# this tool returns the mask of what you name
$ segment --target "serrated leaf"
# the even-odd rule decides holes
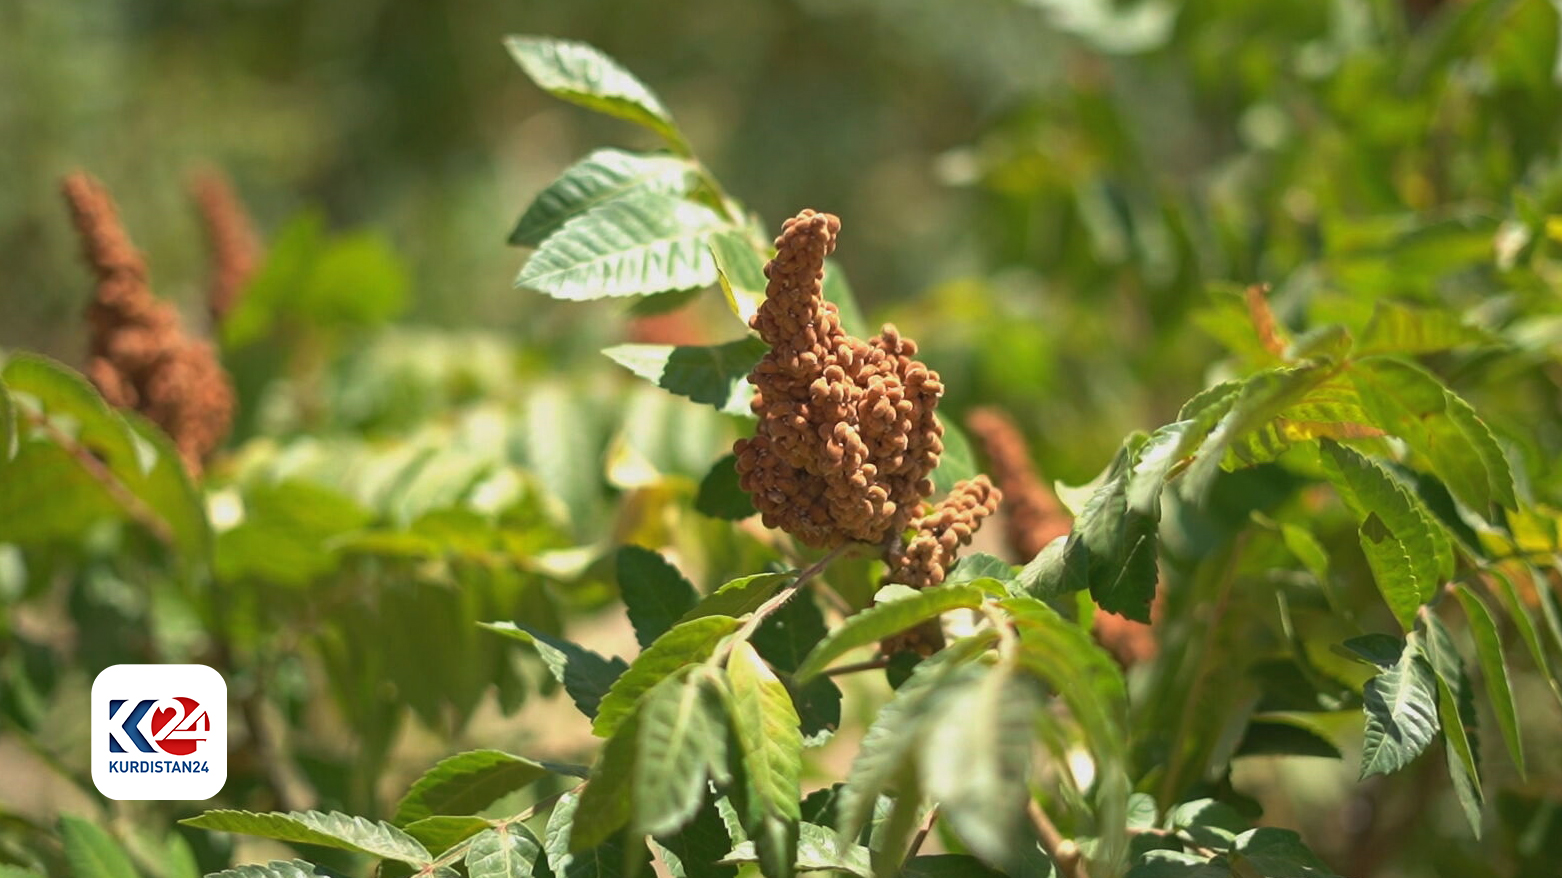
[[[705,206],[671,197],[640,193],[606,203],[589,212],[569,220],[531,255],[516,280],[516,286],[534,289],[559,299],[580,300],[660,293],[708,286],[717,279],[715,264],[706,244],[709,233],[725,226],[720,216]]]
[[[633,153],[611,148],[596,150],[570,167],[535,198],[519,220],[508,241],[512,245],[536,247],[567,221],[605,203],[642,192],[668,196],[683,196],[693,188],[697,169],[685,158],[662,155]]]
[[[713,769],[725,773],[727,761],[727,734],[717,682],[707,668],[699,667],[666,678],[647,692],[640,706],[637,737],[639,755],[635,763],[631,796],[633,800],[632,832],[636,835],[663,835],[679,831],[698,813],[705,796],[707,774]]]
[[[1344,446],[1325,439],[1321,459],[1326,473],[1358,520],[1360,541],[1379,591],[1405,631],[1411,629],[1417,608],[1431,599],[1440,583],[1452,573],[1453,559],[1452,547],[1447,535],[1415,498],[1386,472],[1381,465]]]
[[[713,346],[682,346],[643,344],[626,344],[605,349],[603,353],[615,362],[665,390],[714,407],[727,414],[753,416],[750,404],[754,392],[745,379],[768,350],[768,346],[757,337],[747,336],[737,340]]]
[[[127,852],[106,831],[80,818],[65,816],[60,819],[60,831],[66,860],[74,878],[139,878]]]
[[[721,797],[715,797],[705,802],[691,823],[675,835],[658,837],[652,840],[673,878],[732,878],[738,873],[736,868],[718,863],[733,846],[718,803],[727,801]]]
[[[1483,601],[1467,585],[1460,583],[1454,586],[1454,593],[1464,612],[1476,647],[1477,656],[1488,697],[1508,751],[1521,779],[1527,774],[1518,715],[1495,620]]]
[[[958,640],[917,665],[908,679],[897,689],[893,698],[880,710],[864,735],[844,786],[836,800],[836,826],[842,840],[854,839],[871,818],[879,795],[915,754],[922,738],[923,722],[930,714],[935,694],[976,656],[987,650],[997,639],[996,632],[986,630]]]
[[[1231,861],[1239,875],[1255,874],[1267,878],[1340,878],[1303,843],[1300,836],[1293,831],[1270,827],[1261,827],[1244,832],[1236,838]]]
[[[638,642],[642,648],[647,647],[686,615],[698,603],[698,596],[691,584],[657,552],[635,545],[621,547],[616,556],[617,582]]]
[[[1481,810],[1484,800],[1478,766],[1478,735],[1473,689],[1451,635],[1437,617],[1427,610],[1422,610],[1414,642],[1432,667],[1438,686],[1438,714],[1446,746],[1446,760],[1457,798],[1475,836],[1481,836]]]
[[[1108,764],[1121,753],[1127,724],[1127,689],[1121,670],[1111,656],[1095,643],[1084,629],[1064,619],[1047,604],[1030,597],[1012,597],[999,603],[1012,615],[1020,640],[1019,658],[1023,667],[1062,696],[1092,744],[1104,757],[1101,761]]]
[[[655,131],[676,151],[687,154],[689,148],[669,113],[654,93],[623,67],[594,47],[583,43],[538,36],[513,36],[506,39],[506,47],[525,72],[539,87],[555,96],[595,111],[631,121]]]
[[[1014,579],[1016,572],[1014,567],[996,556],[981,552],[963,555],[947,573],[944,582],[948,584],[961,584],[974,582],[981,579],[992,579],[1002,583],[1007,583]]]
[[[628,846],[622,833],[615,834],[601,844],[587,850],[572,852],[570,846],[572,830],[580,800],[580,794],[570,792],[561,797],[549,817],[546,828],[544,845],[549,866],[555,878],[624,878],[636,874],[645,867],[649,852],[645,846],[637,843]]]
[[[755,610],[773,595],[781,586],[793,578],[794,573],[762,573],[731,580],[706,597],[683,617],[680,623],[707,616],[741,617]]]
[[[282,861],[278,860],[263,864],[244,865],[208,874],[204,878],[339,878],[339,874],[324,867],[311,864],[301,860]]]
[[[1437,378],[1414,365],[1385,357],[1370,357],[1355,362],[1350,372],[1364,407],[1377,426],[1400,438],[1425,460],[1454,496],[1483,515],[1494,501],[1509,509],[1517,508],[1511,471],[1489,428],[1478,418],[1470,405],[1443,385]]]
[[[232,810],[216,810],[180,821],[184,825],[204,829],[257,836],[291,843],[319,845],[407,863],[414,866],[425,866],[432,860],[428,851],[414,838],[392,825],[334,812],[283,812],[260,813]]]
[[[700,482],[694,503],[695,509],[702,514],[722,520],[735,521],[757,514],[750,497],[741,487],[736,467],[736,455],[728,454],[718,460]]]
[[[1375,774],[1388,774],[1404,768],[1432,742],[1440,727],[1437,711],[1437,680],[1431,668],[1417,649],[1401,646],[1398,657],[1364,685],[1363,697],[1366,724],[1360,775],[1362,779]]]
[[[744,769],[743,822],[754,844],[765,876],[790,876],[795,861],[798,832],[802,741],[799,718],[787,689],[768,667],[749,643],[737,643],[726,665],[728,710]]]
[[[979,680],[966,684],[943,699],[919,749],[919,772],[925,794],[941,804],[941,815],[966,847],[982,860],[1008,873],[1017,872],[1026,848],[1034,843],[1034,836],[1024,829],[1034,725],[1039,704],[1034,684],[1003,666],[984,670]],[[964,754],[959,760],[950,754]]]
[[[631,791],[640,757],[639,740],[639,710],[634,710],[623,719],[600,752],[577,803],[572,806],[567,849],[571,854],[599,847],[615,837],[634,815],[634,802]]]
[[[412,822],[402,827],[406,833],[419,841],[433,856],[438,857],[452,847],[489,828],[492,824],[487,819],[471,816],[433,816]]]
[[[1528,607],[1518,593],[1511,579],[1498,567],[1488,571],[1494,583],[1494,591],[1507,614],[1513,621],[1536,667],[1546,681],[1558,704],[1562,706],[1562,687],[1550,665],[1534,619]]]
[[[1196,503],[1203,502],[1220,471],[1228,449],[1243,436],[1262,427],[1331,377],[1334,367],[1327,364],[1309,364],[1297,367],[1276,368],[1257,373],[1244,381],[1226,410],[1200,447],[1196,458],[1183,474],[1181,490],[1182,496]],[[1226,405],[1226,392],[1213,388],[1195,399],[1217,411]],[[1188,419],[1188,415],[1179,415],[1179,420]],[[1200,420],[1199,414],[1193,414],[1193,419]]]
[[[558,682],[563,685],[578,708],[588,717],[596,718],[601,701],[616,680],[627,670],[628,664],[616,656],[610,660],[595,652],[520,624],[509,622],[492,623],[479,623],[482,628],[531,645]]]
[[[795,867],[796,872],[810,872],[823,871],[840,872],[859,878],[873,878],[869,850],[861,844],[837,845],[834,830],[808,822],[799,825]],[[753,841],[745,841],[738,845],[720,861],[733,864],[760,863]]]
[[[868,608],[847,618],[842,625],[817,644],[797,670],[795,677],[801,684],[823,671],[832,661],[853,649],[871,644],[954,609],[963,608],[972,609],[981,605],[985,594],[981,589],[965,584],[924,589],[914,596]]]
[[[828,626],[813,594],[805,593],[796,596],[771,615],[751,636],[750,643],[773,669],[780,672],[799,714],[804,747],[821,746],[831,738],[841,722],[841,691],[829,677],[818,677],[801,684],[790,676],[801,664],[813,646],[828,634]]]
[[[1100,607],[1136,621],[1148,622],[1157,576],[1157,534],[1159,515],[1160,465],[1152,458],[1151,469],[1135,481],[1134,469],[1148,441],[1141,435],[1129,437],[1076,518],[1072,530],[1062,550],[1063,569],[1051,577],[1060,585],[1086,583]],[[1130,503],[1130,487],[1134,487],[1134,501]]]
[[[1353,352],[1358,356],[1378,354],[1420,355],[1467,345],[1490,344],[1494,339],[1483,330],[1466,324],[1453,312],[1439,308],[1421,307],[1383,299],[1373,302],[1373,311]]]
[[[415,781],[398,804],[391,822],[401,828],[412,822],[439,815],[461,816],[477,814],[498,799],[549,774],[549,768],[541,763],[497,750],[485,749],[464,752],[442,759]]]
[[[548,878],[552,875],[541,842],[523,823],[508,823],[488,830],[475,837],[468,848],[464,861],[469,878]]]
[[[603,697],[593,723],[593,733],[600,737],[611,737],[618,724],[628,715],[640,698],[654,685],[679,668],[708,658],[719,641],[741,625],[737,620],[724,616],[707,616],[680,623],[661,636],[642,652]]]

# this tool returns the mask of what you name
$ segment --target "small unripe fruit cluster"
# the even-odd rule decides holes
[[[951,492],[916,523],[916,533],[899,552],[892,552],[885,557],[889,567],[888,581],[906,584],[920,589],[941,584],[961,548],[968,545],[984,519],[995,513],[1003,495],[984,474],[974,478],[956,483]]]

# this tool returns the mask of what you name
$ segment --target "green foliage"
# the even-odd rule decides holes
[[[586,43],[513,36],[509,53],[541,91],[644,129],[666,152],[596,149],[541,188],[508,239],[529,250],[516,285],[581,305],[572,313],[525,292],[509,300],[529,323],[518,335],[381,328],[408,304],[408,270],[380,237],[331,234],[313,213],[286,225],[223,332],[245,425],[197,482],[150,421],[113,408],[72,368],[32,354],[8,355],[0,380],[0,736],[60,783],[86,787],[69,713],[100,666],[141,661],[206,661],[230,677],[236,746],[228,788],[197,818],[156,806],[46,827],[0,809],[0,875],[288,878],[341,874],[459,878],[635,878],[656,858],[674,878],[838,872],[862,878],[975,876],[1328,878],[1337,874],[1551,875],[1561,836],[1552,818],[1562,645],[1559,255],[1557,12],[1541,0],[1447,4],[1281,3],[962,4],[943,25],[867,1],[830,20],[893,22],[897,52],[1013,27],[1026,57],[1071,58],[1067,80],[1036,80],[978,103],[976,141],[851,176],[895,197],[849,239],[940,253],[915,301],[866,300],[907,329],[946,386],[935,498],[998,460],[960,428],[967,407],[995,402],[1010,410],[1073,525],[1034,557],[1015,557],[991,522],[938,587],[885,584],[881,546],[843,546],[819,557],[759,523],[727,449],[751,428],[747,374],[767,349],[746,327],[764,294],[773,223],[730,195],[695,148],[709,138],[724,170],[769,141],[814,163],[830,133],[770,128],[764,101],[728,141],[708,114],[680,129],[665,103],[624,67]],[[873,257],[850,250],[825,267],[825,292],[851,333],[872,334],[843,269]],[[230,869],[229,833],[271,839],[311,858]],[[620,344],[618,318],[668,320],[684,342]],[[951,53],[974,80],[1008,55],[990,39]],[[969,204],[914,200],[930,167]],[[811,96],[812,54],[785,85]],[[932,216],[939,233],[913,242],[906,230]],[[904,89],[935,106],[938,91],[913,78]],[[1374,815],[1343,833],[1337,815]],[[1012,489],[1005,524],[1024,524]],[[1049,44],[1021,31],[1047,20]]]

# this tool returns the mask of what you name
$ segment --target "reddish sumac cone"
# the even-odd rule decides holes
[[[1005,538],[1015,555],[1026,560],[1035,557],[1050,541],[1071,531],[1072,518],[1036,473],[1024,438],[1008,415],[994,408],[978,408],[967,414],[966,424],[985,452],[993,478],[1005,497]]]
[[[98,278],[95,293],[86,310],[90,333],[89,361],[85,372],[112,405],[141,412],[169,435],[191,474],[200,474],[203,458],[218,446],[229,430],[234,406],[233,389],[210,344],[187,335],[173,306],[152,296],[145,259],[132,245],[106,187],[89,176],[79,172],[64,179],[62,189],[84,249],[84,256]]]
[[[247,283],[257,269],[262,258],[263,249],[250,217],[229,179],[217,170],[207,170],[196,175],[191,181],[190,191],[199,213],[207,240],[210,257],[210,276],[207,293],[207,302],[212,325],[219,326],[238,301]]]
[[[887,581],[906,584],[918,588],[932,587],[942,583],[960,548],[968,545],[985,518],[994,514],[1003,496],[986,475],[979,475],[972,479],[958,482],[946,497],[934,506],[915,523],[916,533],[900,550],[887,553],[885,559],[889,566]]]
[[[840,224],[835,216],[806,210],[787,221],[775,243],[777,254],[766,266],[766,299],[749,324],[772,348],[748,377],[757,390],[751,405],[759,420],[755,436],[735,444],[741,486],[750,493],[767,526],[780,528],[812,547],[832,547],[848,541],[884,543],[905,528],[933,487],[929,477],[942,453],[942,427],[933,411],[944,389],[937,374],[915,359],[916,345],[887,324],[880,335],[866,342],[843,331],[836,306],[822,299],[823,259],[833,251]]]

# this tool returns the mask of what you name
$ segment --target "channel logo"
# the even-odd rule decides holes
[[[92,774],[95,786],[106,796],[120,800],[205,800],[217,794],[225,783],[227,758],[226,683],[218,672],[204,665],[115,665],[100,673],[92,686]]]

